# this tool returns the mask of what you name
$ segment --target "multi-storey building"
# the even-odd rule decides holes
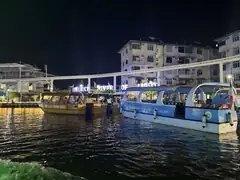
[[[237,55],[239,55],[240,53],[240,30],[233,32],[222,37],[216,39],[218,50],[221,58]],[[233,80],[236,86],[240,86],[240,61],[235,61],[235,62],[224,64],[223,67],[225,77],[225,81],[227,81],[226,77],[227,77],[228,74],[231,74],[233,76]]]
[[[40,71],[42,70],[38,68],[28,64],[18,63],[0,63],[0,91],[4,92],[8,89],[10,89],[16,91],[26,92],[33,91],[43,91],[44,89],[44,85],[48,85],[48,81],[28,82],[21,82],[20,84],[13,82],[7,82],[7,79],[17,79],[30,78],[45,77],[47,73]],[[1,79],[3,79],[6,81],[3,83],[1,83]],[[48,74],[48,76],[53,76],[52,74]]]
[[[214,59],[216,55],[216,50],[212,48],[208,47],[204,47],[197,45],[191,45],[169,44],[165,43],[161,41],[146,41],[130,40],[123,46],[119,52],[121,55],[121,71],[127,71],[158,67],[169,66],[180,64],[184,64]],[[192,84],[200,83],[204,81],[210,81],[212,77],[211,74],[211,67],[199,67],[201,68],[189,69],[183,69],[161,72],[160,75],[160,83],[164,85]],[[135,86],[140,83],[152,81],[156,81],[157,77],[157,73],[145,73],[145,74],[126,76],[122,76],[122,84],[127,84],[130,86]]]
[[[160,42],[156,43],[156,42],[141,41],[131,40],[123,46],[119,52],[121,55],[121,71],[127,71],[138,70],[142,69],[155,68],[157,65],[157,63],[162,64],[161,59],[161,58],[163,51],[163,47]],[[128,84],[134,86],[138,85],[137,84],[149,81],[156,81],[156,73],[142,73],[144,74],[139,74],[128,76],[122,76],[122,84]]]

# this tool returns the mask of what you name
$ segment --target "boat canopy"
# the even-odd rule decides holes
[[[183,90],[187,91],[191,91],[189,90],[193,87],[187,86],[171,86],[161,85],[163,86],[147,87],[130,87],[123,91],[127,92],[125,91],[132,91],[130,92],[135,91],[185,91]]]
[[[129,92],[136,91],[159,91],[174,92],[184,94],[188,94],[191,90],[193,87],[197,87],[195,86],[185,86],[187,85],[179,86],[171,86],[161,85],[163,86],[147,87],[130,87],[123,91],[126,91],[124,92],[131,91]],[[207,93],[215,93],[218,89],[223,88],[229,88],[230,86],[230,84],[226,83],[215,83],[210,82],[212,83],[204,83],[200,84],[200,88],[197,88],[195,92],[196,93],[198,94],[202,92]]]
[[[202,92],[207,93],[205,92],[211,93],[215,93],[218,89],[222,88],[224,89],[228,87],[229,88],[230,88],[230,84],[228,83],[208,82],[210,83],[204,83],[194,86],[190,91],[187,98],[186,105],[187,106],[193,106],[194,98],[194,94],[200,92]]]

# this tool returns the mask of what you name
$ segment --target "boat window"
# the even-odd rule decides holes
[[[141,102],[150,103],[156,103],[158,94],[157,95],[157,91],[145,91],[147,92],[143,92],[141,95]]]
[[[78,96],[71,95],[69,99],[69,104],[73,104],[76,103],[76,102],[78,98]]]
[[[58,103],[60,99],[60,96],[53,96],[52,101],[54,103]]]
[[[137,101],[138,97],[138,92],[129,92],[127,95],[127,101]]]
[[[69,96],[61,96],[59,102],[59,104],[63,105],[67,103]]]
[[[52,96],[45,95],[41,98],[44,100],[48,100],[49,101],[50,100]]]

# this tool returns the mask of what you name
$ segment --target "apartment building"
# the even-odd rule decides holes
[[[199,44],[191,45],[186,45],[165,43],[159,40],[144,41],[134,40],[130,40],[123,46],[119,52],[121,55],[121,71],[128,71],[167,66],[171,66],[180,64],[184,64],[203,61],[213,59],[216,57],[216,49],[208,47],[204,47]],[[212,81],[209,79],[214,78],[211,74],[212,68],[210,67],[199,67],[201,68],[189,69],[183,69],[161,72],[160,75],[160,84],[165,85],[177,85],[196,84],[200,83],[204,81]],[[156,82],[157,77],[157,73],[143,73],[143,74],[127,76],[122,76],[122,84],[128,84],[128,86],[136,86],[140,83],[144,83],[152,81]]]
[[[216,39],[215,40],[217,43],[218,50],[221,58],[237,55],[239,55],[240,53],[240,30],[238,30]],[[240,60],[230,63],[224,64],[223,67],[225,78],[225,82],[227,82],[227,80],[226,78],[228,74],[231,74],[233,77],[234,85],[240,87]]]

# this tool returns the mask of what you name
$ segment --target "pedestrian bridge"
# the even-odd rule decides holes
[[[205,61],[186,64],[182,64],[169,66],[159,67],[155,68],[138,70],[130,71],[118,72],[101,74],[83,75],[60,76],[49,77],[31,78],[8,79],[0,79],[0,83],[15,82],[23,82],[46,81],[46,80],[51,82],[51,87],[53,87],[53,81],[58,80],[63,80],[84,79],[88,79],[88,86],[90,86],[91,79],[96,78],[100,78],[113,77],[114,82],[113,84],[115,91],[116,89],[116,76],[133,75],[134,75],[142,73],[158,72],[157,79],[158,84],[160,81],[160,72],[165,71],[181,69],[195,68],[199,67],[215,65],[219,65],[219,72],[220,82],[223,82],[224,80],[223,68],[223,64],[232,62],[240,60],[240,55],[235,55],[237,56],[234,56],[223,58]]]

